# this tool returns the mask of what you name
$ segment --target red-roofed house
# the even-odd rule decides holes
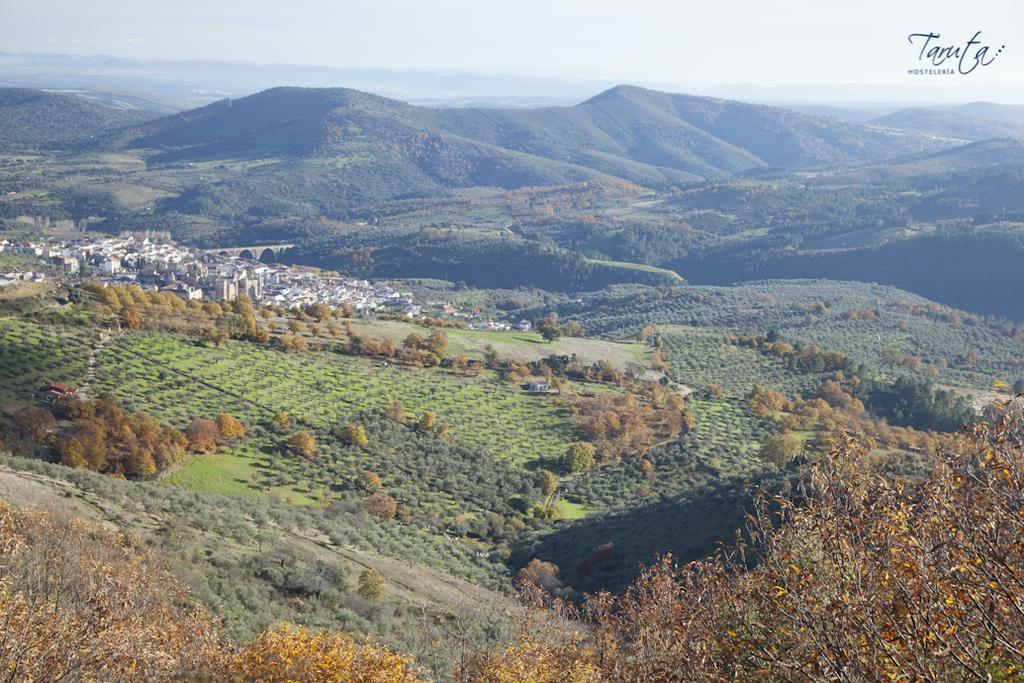
[[[77,393],[77,389],[61,382],[49,382],[38,389],[39,394],[48,402],[54,402],[60,399],[70,398]]]

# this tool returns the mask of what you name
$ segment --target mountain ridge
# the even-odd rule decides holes
[[[120,133],[114,144],[128,149],[154,149],[156,162],[276,154],[291,158],[341,153],[365,156],[372,151],[402,165],[450,164],[474,167],[479,171],[460,174],[481,185],[516,186],[546,175],[565,180],[580,180],[592,172],[642,184],[676,183],[722,177],[759,167],[809,168],[870,162],[914,152],[935,151],[945,146],[929,138],[805,115],[777,107],[656,91],[620,84],[573,106],[526,109],[432,109],[346,88],[275,88],[234,100],[226,100],[140,124]],[[486,167],[525,164],[530,172],[490,176]],[[441,186],[459,186],[459,182],[447,182],[441,172]],[[424,145],[437,147],[433,154]]]

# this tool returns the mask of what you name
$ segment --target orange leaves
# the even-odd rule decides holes
[[[0,502],[0,623],[4,624],[0,644],[0,667],[7,680],[98,680],[139,681],[178,680],[301,681],[311,683],[415,683],[419,680],[405,658],[372,643],[359,644],[348,634],[316,632],[286,625],[268,630],[237,652],[232,652],[205,611],[187,606],[191,601],[187,591],[148,554],[137,549],[128,538],[76,520],[59,522],[44,513],[16,511]]]
[[[527,680],[533,683],[596,683],[603,680],[615,680],[605,676],[598,664],[597,654],[591,650],[579,647],[575,639],[565,643],[551,642],[527,635],[516,642],[514,646],[491,654],[475,665],[470,679],[476,683],[519,683]]]
[[[312,434],[307,431],[300,431],[293,434],[288,440],[288,446],[294,452],[304,457],[312,457],[316,452],[317,447],[316,442]]]
[[[244,680],[271,683],[283,683],[289,681],[301,681],[308,683],[414,683],[420,680],[413,672],[406,659],[374,644],[357,644],[348,634],[315,632],[298,626],[282,625],[264,632],[244,648],[233,660],[233,673]]]
[[[901,481],[877,473],[863,451],[848,438],[838,439],[835,448],[790,495],[759,496],[746,520],[747,542],[711,561],[676,567],[667,559],[646,570],[623,595],[592,597],[581,612],[589,637],[561,645],[544,644],[528,634],[514,648],[490,655],[468,680],[501,681],[536,675],[533,660],[544,662],[567,681],[576,667],[594,667],[593,680],[843,680],[1023,680],[1024,661],[1024,495],[1024,410],[1018,402],[1000,407],[989,423],[975,428],[951,447],[936,454],[932,469],[923,481]]]
[[[187,675],[216,675],[222,672],[225,652],[219,635],[204,612],[185,607],[185,591],[153,559],[132,549],[122,537],[75,521],[59,523],[43,513],[14,511],[0,503],[0,616],[4,624],[4,636],[0,641],[0,665],[17,680],[160,680]]]

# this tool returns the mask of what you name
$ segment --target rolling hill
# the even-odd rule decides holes
[[[978,118],[1024,126],[1024,105],[1011,105],[980,101],[949,107],[949,110]]]
[[[34,150],[59,144],[63,145],[85,141],[113,130],[138,123],[153,118],[155,114],[147,112],[118,110],[89,102],[77,97],[24,88],[0,88],[0,150]]]
[[[970,141],[977,141],[995,138],[1024,138],[1024,125],[971,115],[960,111],[946,111],[927,108],[909,108],[871,119],[870,124],[910,131],[917,133]]]
[[[906,158],[869,166],[821,179],[822,183],[835,182],[837,178],[857,182],[873,181],[896,178],[929,178],[934,175],[961,173],[991,173],[1000,169],[1018,167],[1024,163],[1024,140],[1017,138],[998,138],[980,141],[929,154],[914,155]]]

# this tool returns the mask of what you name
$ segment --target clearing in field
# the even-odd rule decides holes
[[[509,331],[486,331],[455,329],[447,329],[446,333],[449,339],[449,354],[455,356],[462,354],[477,360],[482,357],[487,346],[492,346],[501,357],[518,362],[534,362],[553,355],[576,355],[584,364],[593,364],[603,360],[610,361],[619,371],[638,370],[649,367],[651,348],[641,343],[600,339],[565,337],[553,342],[545,342],[540,334],[533,332]],[[352,328],[355,332],[379,339],[389,338],[399,344],[409,333],[424,334],[424,328],[415,324],[399,321],[382,320],[364,321],[353,322]]]

